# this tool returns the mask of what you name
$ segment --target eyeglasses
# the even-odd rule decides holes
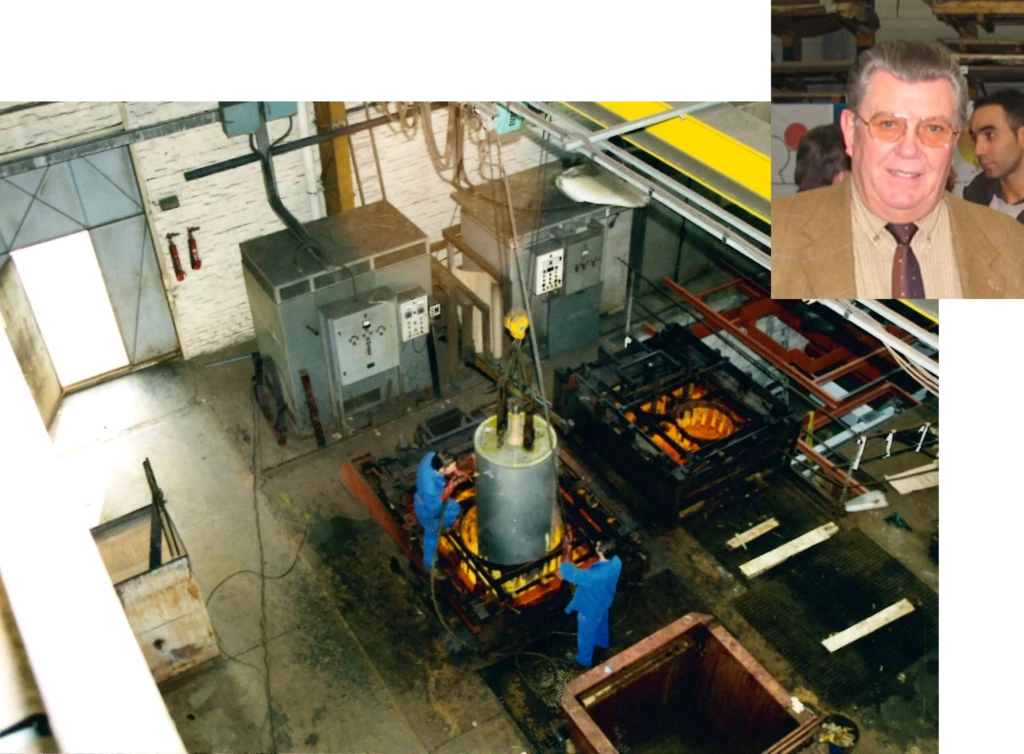
[[[897,142],[905,136],[911,120],[917,120],[915,131],[918,138],[924,146],[934,148],[950,146],[959,136],[962,130],[956,128],[947,120],[941,117],[913,118],[903,115],[879,112],[867,120],[854,111],[856,118],[867,125],[870,135],[877,141],[889,143]]]

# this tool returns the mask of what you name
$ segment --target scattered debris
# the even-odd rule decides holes
[[[909,532],[914,531],[911,527],[902,517],[898,511],[884,519],[885,522],[889,524],[903,529]]]
[[[840,726],[833,723],[826,722],[822,726],[819,738],[819,742],[830,743],[840,746],[848,747],[854,744],[856,739],[852,729]]]
[[[805,708],[801,701],[797,697],[793,696],[791,699],[792,709],[795,713],[799,714],[803,712]]]

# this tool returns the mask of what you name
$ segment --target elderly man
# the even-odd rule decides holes
[[[848,108],[840,116],[846,147],[851,157],[851,179],[826,188],[800,193],[773,202],[772,261],[772,295],[776,298],[989,298],[1024,297],[1024,228],[1005,215],[961,200],[945,190],[957,140],[967,121],[968,99],[966,81],[951,54],[939,45],[921,42],[886,42],[861,54],[849,75]]]
[[[975,153],[983,170],[964,190],[964,199],[990,207],[1024,223],[1024,92],[1006,89],[976,100],[970,123],[970,134],[975,143]]]

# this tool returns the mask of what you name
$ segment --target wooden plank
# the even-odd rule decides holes
[[[769,552],[742,565],[740,569],[748,578],[752,578],[778,565],[791,557],[804,551],[815,545],[825,541],[838,532],[838,526],[830,522],[807,533]]]
[[[775,518],[771,518],[753,527],[745,532],[737,535],[727,541],[726,545],[728,549],[733,550],[757,538],[779,526],[779,522]]]
[[[901,494],[908,494],[912,492],[938,486],[939,482],[938,461],[893,475],[886,475],[885,479]]]
[[[890,484],[901,494],[905,495],[913,492],[939,486],[939,475],[938,471],[923,473],[915,477],[891,481]]]
[[[914,611],[914,606],[909,600],[903,599],[898,602],[880,611],[874,615],[822,641],[822,643],[830,652],[834,652],[843,647]]]
[[[934,461],[928,464],[908,470],[889,475],[885,475],[885,479],[888,481],[898,480],[910,478],[934,470],[938,470],[938,461]]]
[[[948,15],[971,16],[1001,14],[1010,15],[1024,15],[1024,1],[1020,0],[935,0],[932,5],[933,12],[937,15]]]

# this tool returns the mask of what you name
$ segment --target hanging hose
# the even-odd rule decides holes
[[[436,597],[435,577],[436,573],[438,552],[439,548],[441,535],[443,530],[444,516],[450,499],[445,499],[442,503],[438,526],[437,540],[436,547],[430,570],[431,597],[435,612],[439,620],[447,632],[455,639],[457,643],[461,644],[462,640],[458,637],[450,627],[441,614]]]

